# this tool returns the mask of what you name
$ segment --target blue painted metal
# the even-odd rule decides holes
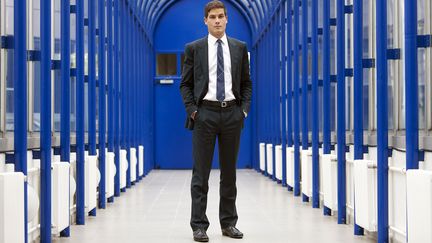
[[[107,122],[108,126],[108,132],[107,136],[108,140],[108,144],[107,147],[109,152],[114,152],[114,109],[115,97],[114,83],[113,79],[114,69],[118,66],[113,64],[113,53],[114,49],[113,44],[113,19],[112,15],[113,9],[113,4],[112,0],[108,0],[107,3],[107,49],[107,67],[106,74],[108,89],[107,96],[108,94],[108,108],[107,110],[108,118]]]
[[[292,126],[293,122],[292,97],[292,85],[293,81],[292,76],[293,71],[292,68],[292,54],[291,56],[292,50],[292,0],[287,0],[287,15],[286,13],[287,21],[287,41],[286,39],[287,45],[287,85],[286,89],[287,103],[288,110],[287,111],[287,122],[288,120],[287,129],[287,147],[293,147]]]
[[[60,19],[61,17],[61,85],[61,117],[60,121],[61,131],[61,148],[61,161],[68,162],[70,163],[70,95],[70,11],[71,9],[69,0],[61,1],[61,9],[62,13]],[[63,237],[70,237],[70,227],[68,227],[59,234]]]
[[[308,1],[302,1],[301,4],[302,10],[301,15],[302,13],[302,50],[301,48],[302,54],[302,91],[301,95],[302,101],[302,140],[301,138],[302,146],[302,150],[308,150],[309,145],[308,144],[308,135],[309,131],[308,126],[308,91],[307,93],[308,87],[308,48],[309,50],[308,43]]]
[[[88,30],[88,74],[89,78],[88,87],[88,139],[89,155],[96,155],[96,58],[96,8],[96,1],[92,1],[88,0],[88,17],[89,21]]]
[[[363,28],[362,30],[363,22],[363,0],[355,0],[354,3],[354,71],[354,159],[356,160],[363,159],[363,92],[363,60],[362,56],[363,46],[362,42],[363,40]],[[363,228],[356,224],[355,210],[354,213],[354,235],[363,235],[364,233]]]
[[[318,86],[318,23],[318,0],[313,0],[312,3],[312,104],[313,102],[312,109],[312,165],[313,172],[312,200],[312,204],[314,208],[319,208],[320,203],[319,188],[320,187],[319,180],[319,150],[318,146],[319,142],[319,116]]]
[[[419,169],[419,132],[418,95],[418,74],[417,41],[417,0],[411,0],[409,1],[405,0],[405,17],[404,21],[405,25],[405,61],[405,86],[405,90],[406,102],[405,106],[406,112],[405,114],[406,120],[406,169]]]
[[[114,196],[119,197],[120,195],[120,121],[120,114],[119,110],[120,102],[120,83],[119,85],[121,63],[119,56],[120,49],[119,36],[120,32],[119,27],[119,1],[113,1],[114,7],[114,48],[114,76],[114,129],[114,145],[115,159],[115,163],[117,170],[114,180]]]
[[[300,83],[299,74],[299,14],[299,0],[294,0],[294,78],[293,82],[294,100],[293,109],[294,113],[294,117],[293,121],[294,125],[294,196],[300,196],[300,147],[299,136],[300,131],[299,126],[299,116],[296,114],[299,114],[299,81]]]
[[[338,224],[346,224],[346,174],[345,147],[346,145],[345,138],[345,76],[345,25],[344,0],[337,0],[337,71],[337,141],[338,151],[337,149],[338,165],[338,176],[337,180],[338,196]]]
[[[432,46],[432,35],[417,35],[416,41],[417,41],[416,47],[417,46],[419,48],[427,48]]]
[[[137,35],[139,31],[138,21],[134,21],[133,42],[133,55],[133,75],[134,73],[133,82],[133,89],[132,87],[133,94],[133,114],[132,112],[133,118],[133,142],[132,147],[136,148],[134,156],[136,157],[136,182],[140,181],[139,180],[139,173],[138,152],[138,142],[137,144],[138,136],[137,121],[138,109],[137,111],[138,106],[137,95],[138,95],[137,90],[138,92],[137,82],[138,70],[137,61],[139,50],[137,43]]]
[[[126,149],[126,135],[125,131],[126,125],[126,103],[125,101],[127,96],[125,91],[126,81],[126,66],[127,68],[126,61],[126,48],[127,44],[125,43],[126,39],[126,32],[125,28],[127,24],[126,23],[126,9],[125,11],[126,6],[125,1],[120,1],[121,5],[120,6],[120,34],[121,42],[120,40],[121,48],[120,46],[121,59],[120,64],[121,62],[121,81],[119,80],[121,87],[121,126],[120,133],[121,149]],[[122,188],[122,192],[126,191],[126,187]]]
[[[125,111],[126,115],[125,116],[126,120],[125,125],[125,139],[127,154],[128,167],[126,175],[126,187],[129,188],[131,187],[131,156],[130,152],[131,144],[130,145],[131,138],[130,134],[131,126],[130,120],[131,116],[131,100],[130,94],[131,72],[128,70],[126,73],[126,79],[124,79],[125,85],[125,102],[126,106]],[[125,53],[128,55],[125,57],[125,61],[127,69],[131,68],[131,63],[130,59],[132,51],[131,48],[131,19],[129,5],[127,1],[125,1],[126,5],[125,6],[125,24],[126,22],[125,29],[126,32],[125,37]]]
[[[21,17],[26,15],[26,0],[15,0],[14,3],[14,61],[14,67],[21,67],[19,68],[14,68],[14,138],[15,172],[22,172],[26,177],[27,173],[27,84],[26,79],[27,75],[26,62],[26,21]],[[28,206],[27,193],[27,182],[24,182],[24,223],[25,243],[29,242],[27,233],[28,231],[27,220],[28,216],[27,211]]]
[[[282,77],[281,81],[282,83],[281,87],[282,87],[281,95],[282,105],[282,116],[281,120],[282,124],[281,136],[282,154],[282,186],[286,186],[286,172],[287,164],[286,157],[287,135],[287,125],[286,127],[287,120],[287,116],[286,112],[287,106],[286,107],[287,101],[287,90],[286,92],[287,87],[286,70],[287,72],[286,53],[286,45],[285,47],[286,39],[286,2],[283,1],[281,11],[281,18],[279,24],[281,28],[281,59]],[[291,38],[290,36],[287,37]]]
[[[99,208],[106,208],[105,180],[106,182],[105,166],[106,168],[105,162],[106,128],[106,118],[105,114],[106,104],[106,100],[105,89],[106,91],[105,70],[106,61],[105,52],[105,0],[99,0],[98,4],[99,32],[99,38],[98,65],[99,97],[99,123],[98,121],[99,129],[99,167],[101,178],[100,176],[99,191]]]
[[[270,108],[271,114],[272,134],[273,154],[272,159],[273,157],[273,172],[272,179],[276,182],[276,173],[277,169],[276,162],[276,145],[278,145],[278,140],[279,134],[278,136],[279,131],[277,115],[279,112],[279,107],[280,103],[279,94],[277,90],[277,85],[279,85],[278,78],[279,66],[277,62],[279,53],[278,49],[276,35],[277,34],[275,30],[276,26],[275,18],[273,17],[272,21],[271,21],[269,26],[270,30],[269,34],[270,42],[270,50],[276,50],[276,52],[270,52],[269,50],[271,60],[270,58],[271,68],[270,66],[272,84],[270,92]]]
[[[40,89],[41,105],[41,122],[40,137],[41,159],[41,177],[40,218],[40,239],[42,243],[51,243],[51,170],[51,38],[51,0],[41,0],[40,2],[41,44],[41,87],[45,87]]]
[[[378,217],[377,221],[378,233],[378,243],[385,243],[389,242],[389,234],[388,230],[389,226],[388,217],[389,217],[388,200],[388,78],[387,41],[387,5],[386,1],[377,1],[376,8],[376,14],[377,18],[376,27],[377,37],[376,41],[377,51],[377,121],[378,159],[377,174],[378,180],[377,203]]]
[[[323,154],[330,154],[331,152],[330,146],[331,142],[331,131],[330,126],[331,118],[330,105],[331,101],[330,82],[330,27],[330,1],[323,1],[323,36],[322,43],[323,47],[322,53],[323,57],[322,61],[323,65],[322,70],[323,68],[323,105]]]
[[[77,202],[76,223],[79,225],[85,225],[85,168],[84,164],[85,162],[84,153],[85,146],[84,121],[84,65],[85,61],[84,56],[84,0],[76,0],[76,6],[77,10],[76,19],[76,51],[77,65],[76,69],[77,73],[76,86],[76,134],[77,158],[77,188],[76,186]]]

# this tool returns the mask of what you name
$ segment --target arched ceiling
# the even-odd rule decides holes
[[[281,0],[223,0],[229,2],[238,9],[241,14],[245,17],[254,36],[256,36],[263,27],[268,17]],[[168,8],[178,0],[128,0],[136,10],[136,15],[144,26],[149,37],[153,38],[154,29],[159,19]]]

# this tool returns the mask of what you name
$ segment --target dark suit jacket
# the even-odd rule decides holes
[[[197,110],[208,91],[209,78],[208,55],[208,38],[206,37],[187,44],[185,50],[185,56],[180,87],[181,93],[186,110],[187,116],[185,127],[192,130],[194,125],[191,116],[192,113]],[[231,60],[232,90],[238,105],[242,107],[243,111],[248,113],[250,105],[252,92],[252,85],[250,77],[248,54],[247,47],[245,43],[235,39],[227,37]]]

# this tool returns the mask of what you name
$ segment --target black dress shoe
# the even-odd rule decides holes
[[[208,242],[209,240],[209,239],[207,235],[205,230],[203,229],[198,229],[194,231],[193,230],[193,235],[194,241],[201,242]]]
[[[229,226],[229,227],[222,229],[222,234],[225,236],[231,237],[232,238],[239,239],[243,238],[243,233],[238,230],[238,229],[233,226]]]

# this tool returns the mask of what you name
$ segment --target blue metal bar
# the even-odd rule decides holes
[[[300,80],[299,75],[299,18],[299,0],[294,0],[294,81],[293,79],[294,100],[293,111],[294,117],[293,121],[294,125],[294,196],[300,196],[300,146],[299,136],[300,131],[299,126],[299,84]]]
[[[270,89],[265,89],[265,92],[263,92],[264,100],[265,114],[266,112],[265,119],[265,143],[268,144],[270,140],[270,136],[269,121],[270,117],[268,105],[268,93]],[[267,31],[264,36],[263,43],[264,41],[263,45],[265,49],[264,60],[264,70],[268,71],[269,69],[269,56],[270,54],[268,46],[268,38]],[[268,163],[265,163],[265,175],[269,177],[269,172]],[[266,158],[267,160],[267,146],[265,149]]]
[[[119,76],[121,65],[119,55],[120,49],[119,36],[120,32],[119,27],[119,1],[114,1],[114,62],[114,87],[115,91],[114,100],[114,140],[115,162],[117,172],[114,179],[114,196],[119,197],[120,195],[120,121],[120,115],[119,111],[120,101],[120,86],[119,82],[120,76]]]
[[[344,10],[345,2],[344,0],[337,0],[337,71],[337,132],[338,174],[338,224],[346,224],[346,172],[345,149],[345,109],[345,14]]]
[[[99,92],[99,123],[98,121],[99,129],[99,168],[101,176],[99,186],[99,208],[106,208],[106,195],[105,182],[106,178],[105,169],[105,148],[106,142],[105,138],[106,130],[106,120],[105,116],[106,102],[106,97],[105,92],[106,88],[105,83],[105,66],[106,62],[105,53],[105,0],[99,0],[98,4],[99,32],[99,40],[98,63],[99,67],[98,70]]]
[[[312,3],[312,104],[312,149],[313,179],[312,198],[312,202],[313,208],[319,208],[320,201],[319,190],[319,151],[318,147],[319,141],[319,112],[318,108],[319,104],[318,97],[318,36],[318,0],[313,0]]]
[[[70,0],[62,0],[61,3],[61,9],[62,13],[60,17],[61,19],[61,87],[61,117],[60,121],[61,131],[61,161],[65,161],[70,163],[70,95]],[[61,232],[61,236],[66,237],[70,237],[70,228],[69,226]]]
[[[331,1],[327,0],[323,2],[323,51],[322,49],[323,57],[322,61],[323,65],[323,126],[323,154],[330,154],[331,150],[330,147],[331,143],[331,139],[330,137],[331,133],[330,124],[331,118],[330,105],[331,101],[330,82],[330,20],[330,2]]]
[[[389,242],[388,203],[388,90],[388,78],[387,41],[387,5],[386,1],[382,0],[376,2],[376,11],[377,21],[376,25],[377,39],[377,98],[377,139],[378,159],[377,174],[378,180],[377,203],[378,217],[377,221],[378,229],[378,243],[384,243]]]
[[[287,122],[288,120],[287,129],[287,147],[293,147],[292,128],[292,112],[293,114],[292,107],[292,85],[293,81],[292,76],[292,24],[292,0],[287,0],[287,11],[286,15],[287,21],[287,41],[286,39],[287,45],[287,84],[286,91],[285,95],[287,96]]]
[[[120,43],[121,45],[121,80],[119,80],[121,87],[121,127],[120,131],[121,145],[121,149],[126,149],[126,124],[125,126],[126,120],[126,91],[125,93],[126,79],[127,75],[126,74],[126,46],[127,46],[126,41],[126,25],[127,27],[126,20],[126,9],[125,11],[126,6],[125,1],[121,1],[120,10],[120,37],[122,38]],[[126,187],[121,188],[122,192],[126,192]]]
[[[125,86],[125,95],[126,107],[125,111],[126,115],[125,130],[125,134],[127,154],[128,167],[127,172],[126,183],[126,187],[129,188],[131,187],[131,153],[130,155],[131,142],[130,144],[131,138],[130,133],[131,127],[130,123],[131,113],[131,99],[130,95],[131,95],[130,89],[131,77],[131,70],[128,69],[131,68],[131,63],[130,58],[132,53],[131,46],[131,16],[128,3],[126,0],[125,11],[125,17],[126,27],[125,25],[126,33],[126,43],[125,52],[127,53],[127,57],[125,57],[126,67],[128,70],[125,69],[126,73]]]
[[[96,59],[95,61],[96,55],[96,15],[96,8],[95,6],[96,2],[89,0],[88,3],[88,17],[89,21],[88,30],[88,74],[89,78],[88,87],[88,150],[89,148],[88,155],[96,155]]]
[[[406,114],[406,157],[406,169],[419,169],[419,140],[419,128],[418,124],[419,119],[418,108],[418,70],[417,47],[417,0],[411,0],[409,1],[405,0],[405,17],[404,21],[405,25],[405,76]]]
[[[107,3],[107,73],[108,95],[108,122],[107,120],[108,126],[108,152],[114,152],[114,94],[113,73],[113,69],[117,66],[113,66],[113,26],[112,9],[113,5],[112,0],[108,0]]]
[[[278,140],[279,134],[277,114],[280,112],[278,108],[280,103],[279,95],[277,90],[278,80],[277,81],[278,76],[277,74],[279,71],[277,62],[279,53],[277,50],[276,40],[277,34],[275,30],[276,24],[275,18],[273,18],[269,26],[270,30],[269,34],[270,42],[270,50],[276,50],[276,52],[268,52],[274,54],[271,57],[271,69],[272,79],[272,89],[270,95],[270,105],[272,113],[271,112],[272,124],[272,137],[273,151],[272,149],[273,155],[273,173],[272,178],[275,182],[277,180],[276,175],[277,168],[276,163],[276,145],[278,145]]]
[[[363,159],[363,92],[363,60],[362,55],[363,47],[362,43],[363,39],[363,28],[362,30],[363,22],[363,0],[354,0],[354,159],[356,160]],[[364,233],[363,228],[356,224],[355,217],[354,218],[354,235],[363,235]],[[354,212],[355,215],[355,209]]]
[[[302,90],[301,94],[302,100],[302,140],[301,138],[302,144],[302,150],[308,150],[308,131],[309,133],[308,124],[308,1],[304,0],[301,2],[302,12],[302,50],[301,48],[302,54]]]
[[[21,17],[26,15],[26,0],[14,0],[14,64],[14,109],[14,138],[15,172],[21,172],[27,177],[27,84],[26,79],[27,75],[26,62],[26,20]],[[27,182],[24,182],[24,231],[25,235],[24,238],[26,243],[28,242],[28,236],[27,234],[28,230],[27,221],[28,217],[27,210],[28,206],[27,191]]]
[[[76,128],[77,164],[77,187],[76,191],[77,195],[77,203],[76,221],[78,225],[85,225],[85,169],[84,165],[85,161],[84,154],[85,137],[84,128],[84,65],[85,61],[84,54],[84,0],[76,0],[77,11],[76,16],[76,49],[77,65],[76,69],[77,73],[76,86],[76,124]]]
[[[138,69],[136,65],[137,63],[137,57],[138,51],[133,51],[132,54],[133,59],[133,63],[132,67],[133,69],[132,76],[133,74],[132,85],[133,110],[132,115],[133,116],[132,123],[132,144],[131,146],[136,149],[135,152],[134,157],[138,158],[137,154],[138,150],[137,143],[137,138],[136,117],[138,113],[137,110],[137,84],[136,86],[137,73]],[[135,18],[134,18],[133,22],[134,24],[132,25],[133,29],[132,33],[133,35],[133,39],[132,37],[133,42],[132,46],[133,50],[138,50],[136,38],[138,31],[139,31],[138,24]],[[137,160],[135,173],[136,179],[135,183],[139,181],[139,165],[138,160]]]
[[[281,96],[282,104],[282,120],[281,118],[282,126],[281,142],[282,148],[282,185],[286,187],[286,155],[287,133],[286,128],[287,119],[286,121],[287,116],[286,112],[287,106],[286,107],[287,97],[286,86],[287,82],[286,77],[286,67],[287,69],[286,60],[286,6],[286,2],[282,3],[280,23],[281,31],[281,53],[282,53],[281,57],[282,79],[281,78],[282,86]]]
[[[41,0],[40,3],[41,43],[41,87],[40,91],[41,99],[41,126],[40,133],[41,163],[41,188],[40,231],[40,239],[42,243],[51,243],[51,161],[51,23],[51,0]]]

